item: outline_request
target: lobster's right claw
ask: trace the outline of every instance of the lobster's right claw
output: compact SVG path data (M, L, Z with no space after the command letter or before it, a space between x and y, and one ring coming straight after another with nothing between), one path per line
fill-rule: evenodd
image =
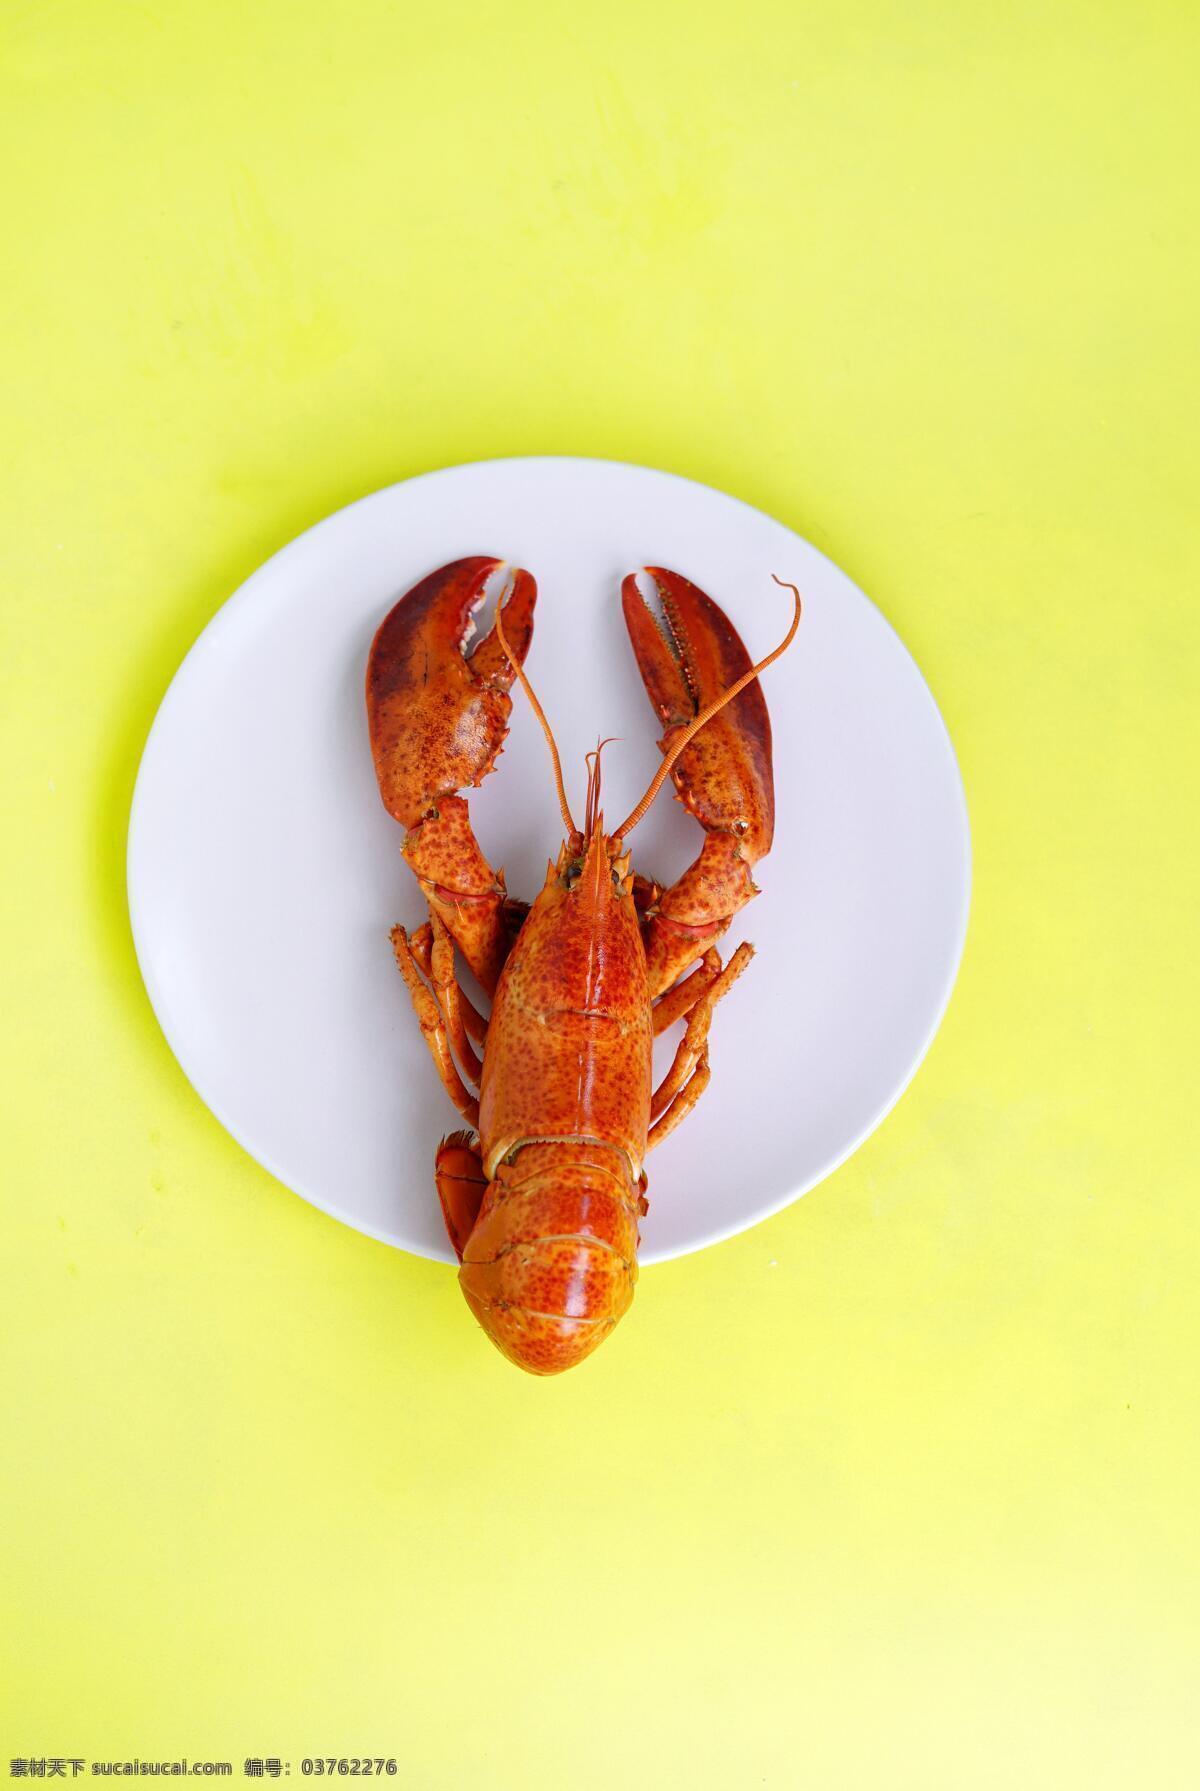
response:
M448 564L420 581L392 608L375 635L367 666L366 695L372 750L381 796L392 817L412 829L448 794L479 783L492 767L507 732L515 672L492 628L467 659L462 652L474 613L483 601L486 582L503 562L491 556L473 556ZM523 661L532 637L536 584L530 573L517 568L503 609L505 634L513 653Z
M706 593L679 574L658 566L644 569L655 582L664 617L661 626L640 594L635 573L623 580L622 597L625 620L647 693L666 730L659 744L666 753L680 732L754 663L727 615ZM773 839L774 817L771 728L762 688L756 679L705 725L680 755L670 773L681 801L709 833L728 833L737 840L743 862L750 866L769 851Z
M700 855L670 887L651 891L642 919L650 991L655 996L672 987L691 964L705 955L726 930L735 914L757 893L751 868L771 848L774 812L770 722L759 682L755 679L705 724L676 759L671 774L680 800L703 826L706 834ZM684 729L753 665L729 618L712 599L680 574L649 566L663 608L662 626L643 600L634 574L624 580L622 595L626 623L647 693L666 730L659 744L666 753Z

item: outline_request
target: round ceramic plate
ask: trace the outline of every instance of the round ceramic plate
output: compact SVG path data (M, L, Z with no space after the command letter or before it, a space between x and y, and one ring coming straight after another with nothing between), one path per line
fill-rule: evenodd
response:
M532 570L540 590L528 671L557 732L574 809L582 809L586 752L606 734L604 807L612 817L632 809L659 762L656 724L632 657L618 601L622 575L650 563L684 572L725 607L755 658L777 644L791 613L772 572L802 588L805 612L794 647L762 678L773 726L777 815L774 850L755 873L762 894L738 915L722 949L751 938L758 956L713 1017L710 1087L687 1122L652 1156L642 1262L668 1259L725 1238L774 1213L828 1175L881 1121L909 1081L940 1023L961 955L969 897L969 834L962 787L949 737L918 669L882 615L833 563L777 521L722 493L656 470L588 459L528 458L464 465L396 484L330 516L274 556L225 604L186 657L159 710L140 765L129 830L128 883L134 941L150 998L168 1041L196 1090L233 1137L279 1180L342 1222L420 1255L452 1261L432 1180L438 1141L461 1123L439 1084L391 953L389 927L424 919L422 899L376 789L364 715L364 669L373 632L394 601L427 572L466 554L491 554ZM479 841L515 896L533 897L562 838L546 746L518 688L508 742L496 770L469 799ZM637 867L670 881L695 857L701 834L667 789L632 839ZM657 1052L668 1062L675 1030Z

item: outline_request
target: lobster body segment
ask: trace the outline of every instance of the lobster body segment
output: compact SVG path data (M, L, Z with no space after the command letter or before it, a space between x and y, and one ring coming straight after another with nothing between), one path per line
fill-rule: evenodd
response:
M756 890L750 870L770 847L774 823L770 723L756 676L791 640L800 616L776 653L754 665L723 610L680 575L652 568L667 625L655 622L631 577L622 591L626 621L648 696L665 727L660 772L622 829L630 832L667 775L706 833L700 857L669 887L633 874L622 834L607 835L599 808L599 754L591 777L584 831L570 819L554 740L519 664L529 646L536 589L528 572L516 571L498 623L467 660L461 650L496 560L477 556L432 573L396 604L376 634L366 680L372 744L384 806L408 828L404 851L427 898L431 920L412 934L393 928L394 950L443 1085L473 1131L451 1134L437 1152L435 1179L466 1300L501 1352L531 1373L554 1374L588 1356L629 1309L637 1276L638 1219L645 1213L645 1155L684 1119L709 1083L708 1029L714 1007L749 963L753 949L743 943L724 967L714 944ZM551 741L566 837L531 908L512 901L477 845L460 790L488 773L503 744L513 678L520 676ZM652 1085L654 1034L686 1019L673 1064L657 1090ZM478 1014L455 979L456 947L492 998L490 1018Z
M480 1140L485 1172L530 1140L553 1138L598 1141L625 1154L633 1178L640 1176L650 1113L652 1026L646 987L645 958L627 860L611 858L608 839L597 829L582 851L572 840L564 845L513 946L494 998L480 1093Z
M638 1188L650 1119L653 1032L640 927L627 860L616 855L598 828L584 846L580 835L565 843L513 946L494 997L480 1087L479 1154L487 1188L459 1277L476 1316L500 1348L537 1372L556 1372L590 1352L629 1306L636 1274Z
M465 1297L485 1332L505 1355L529 1372L548 1375L578 1364L604 1340L631 1305L637 1274L638 1220L645 1206L622 1153L589 1142L559 1140L526 1144L501 1166L487 1188L464 1253L459 1278Z

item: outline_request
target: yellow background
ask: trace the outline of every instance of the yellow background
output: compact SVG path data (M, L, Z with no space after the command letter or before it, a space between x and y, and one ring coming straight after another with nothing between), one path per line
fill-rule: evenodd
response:
M1 125L7 191L0 338L6 368L2 688L4 1317L2 1773L12 1755L210 1756L396 1755L403 1787L762 1786L881 1791L1195 1786L1198 1582L1196 1039L1197 134L1200 16L1189 3L748 4L184 0L181 5L7 0ZM972 813L976 888L966 959L943 1031L902 1105L848 1165L793 1209L737 1241L645 1274L632 1318L585 1370L545 1384L508 1369L471 1324L450 1270L379 1247L306 1207L240 1153L187 1087L143 998L126 919L122 854L137 757L170 673L227 593L294 533L358 495L431 466L522 452L575 452L657 464L731 490L809 535L874 596L924 668L958 747ZM748 1127L788 1120L730 1114L730 1179Z

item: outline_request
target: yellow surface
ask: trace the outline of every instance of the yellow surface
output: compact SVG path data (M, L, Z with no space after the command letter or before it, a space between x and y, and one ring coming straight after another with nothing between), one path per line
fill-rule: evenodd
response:
M1168 3L579 5L9 2L0 117L7 191L0 339L6 364L2 736L4 1494L0 1775L14 1756L229 1758L328 1755L396 1756L405 1787L819 1787L823 1791L1190 1787L1200 1782L1196 1386L1196 649L1198 12ZM122 854L135 764L166 681L204 622L259 561L332 508L410 473L471 458L549 450L661 464L733 491L806 533L871 591L924 667L957 744L972 810L976 888L967 956L947 1021L913 1088L873 1140L819 1191L749 1236L644 1275L632 1318L585 1370L546 1384L510 1371L471 1324L450 1271L376 1246L306 1207L241 1154L184 1083L143 997L126 922ZM729 1114L729 1177L746 1130L786 1114Z

